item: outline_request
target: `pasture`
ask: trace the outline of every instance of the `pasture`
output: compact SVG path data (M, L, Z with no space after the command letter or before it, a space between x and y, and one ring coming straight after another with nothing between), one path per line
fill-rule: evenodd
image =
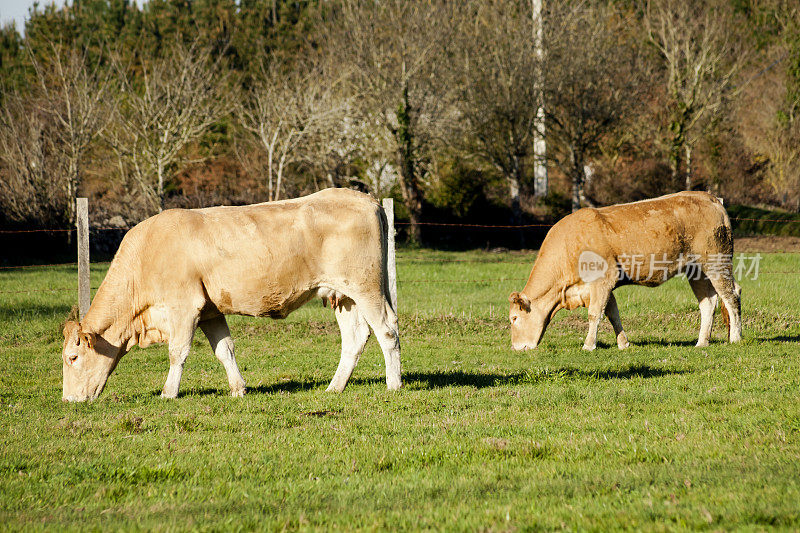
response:
M123 359L97 402L70 406L61 403L61 325L75 300L75 292L9 292L75 286L75 268L58 267L0 271L0 520L4 530L95 530L380 529L513 530L536 529L723 529L800 528L800 254L766 254L757 280L742 279L744 343L728 346L719 315L710 348L694 349L699 326L698 306L685 279L674 279L658 289L623 287L615 292L632 348L618 352L608 320L603 321L595 353L580 350L586 331L586 309L559 313L536 351L518 354L510 349L507 295L523 287L534 259L531 254L403 250L398 253L399 301L404 387L398 394L385 390L383 356L372 338L344 394L324 393L339 360L339 335L332 311L311 303L283 321L230 317L240 367L249 387L244 399L230 398L223 369L198 331L177 401L159 398L168 368L166 347L136 348ZM92 267L93 288L101 282L108 264Z

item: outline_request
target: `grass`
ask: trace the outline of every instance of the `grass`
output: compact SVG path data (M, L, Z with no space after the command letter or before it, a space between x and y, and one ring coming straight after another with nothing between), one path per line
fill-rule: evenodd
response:
M601 328L598 351L582 352L586 310L559 313L537 351L517 354L510 349L506 297L523 286L533 258L517 254L402 251L398 257L404 390L392 394L385 389L382 356L372 339L346 391L338 395L323 392L338 363L339 334L331 311L313 303L282 321L231 317L239 364L250 388L244 399L229 398L224 372L199 334L176 401L158 398L168 367L165 347L135 349L123 359L99 401L76 405L61 403L60 326L75 299L74 291L0 293L0 523L5 530L67 530L434 529L438 530L619 529L800 529L800 327L797 322L798 275L765 272L800 271L800 255L778 254L763 258L759 280L743 280L744 342L734 347L723 342L720 327L710 348L694 349L699 323L698 307L685 280L675 279L656 289L625 287L616 291L621 315L633 347L618 352L607 320ZM76 274L66 267L0 271L0 291L74 287ZM93 266L93 287L98 285L108 265Z

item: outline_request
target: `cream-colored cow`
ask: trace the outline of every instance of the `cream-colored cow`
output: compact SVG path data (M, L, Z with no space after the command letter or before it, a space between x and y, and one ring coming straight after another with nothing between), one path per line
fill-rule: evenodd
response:
M234 358L234 346L224 314L283 318L316 296L333 302L342 338L341 360L328 390L343 391L373 328L385 356L387 388L401 388L400 345L396 314L387 291L387 222L379 203L367 195L344 189L329 189L298 199L247 206L165 211L140 223L127 233L83 321L67 323L64 329L63 362L63 400L80 401L97 398L121 357L137 344L143 348L153 343L169 342L170 370L161 396L175 399L195 329L200 326L225 370L233 397L244 395L245 385Z
M583 348L592 351L596 346L597 327L605 312L615 331L619 349L627 348L628 341L619 318L618 308L612 290L619 286L629 284L656 286L679 273L685 272L700 306L701 324L697 346L708 345L718 294L723 302L723 315L728 323L730 343L741 340L740 289L732 275L733 240L730 221L720 201L712 195L701 192L682 192L649 200L594 209L585 208L563 218L547 233L524 290L509 295L512 345L515 350L534 348L539 344L549 322L560 309L588 308L589 328Z

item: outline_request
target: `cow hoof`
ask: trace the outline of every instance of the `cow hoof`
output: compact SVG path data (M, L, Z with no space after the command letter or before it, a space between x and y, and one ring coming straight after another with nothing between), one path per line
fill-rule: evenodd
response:
M619 349L622 350L626 349L630 347L630 343L627 341L623 342L625 343L619 343L618 346Z
M709 345L708 341L703 342L699 341L698 341L695 347L708 347Z
M596 347L596 343L595 345L588 345L584 344L582 348L583 350L588 351L594 351Z
M242 397L245 395L246 389L242 388L243 389L232 390L231 392L231 396L234 397Z
M170 394L165 391L161 393L161 398L168 399L173 399L177 398L177 394Z
M340 393L344 390L345 386L337 386L332 383L327 387L326 392Z
M387 383L387 389L391 391L396 391L401 389L402 387L402 383L400 382L396 382L398 383L390 383L392 384Z

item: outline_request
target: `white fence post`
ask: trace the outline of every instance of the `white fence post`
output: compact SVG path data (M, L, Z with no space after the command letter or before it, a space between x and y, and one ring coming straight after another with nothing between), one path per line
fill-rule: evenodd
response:
M87 313L91 303L90 286L89 230L88 217L88 198L76 198L76 208L77 219L76 223L77 229L78 265L78 297L79 316L81 320Z
M389 288L392 306L397 314L397 281L395 249L395 234L394 219L393 198L383 198L382 204L386 215L388 226L387 245L387 264Z

